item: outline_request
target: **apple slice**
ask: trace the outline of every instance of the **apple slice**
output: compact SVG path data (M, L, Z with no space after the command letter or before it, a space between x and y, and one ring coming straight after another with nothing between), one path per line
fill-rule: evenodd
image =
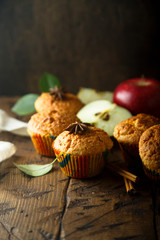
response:
M110 136L113 136L114 127L121 121L122 121L132 116L132 115L128 110L110 102L106 100L96 100L98 101L94 101L84 106L77 114L77 116L82 122L86 122L91 124L98 128L102 129L107 132Z
M85 104L87 104L93 101L100 100L107 100L111 102L113 101L113 92L107 91L105 91L101 92L91 88L80 88L79 92L77 94L78 98Z

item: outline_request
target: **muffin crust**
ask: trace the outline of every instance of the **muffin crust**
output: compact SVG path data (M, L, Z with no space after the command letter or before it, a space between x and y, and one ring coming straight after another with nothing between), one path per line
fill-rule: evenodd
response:
M117 140L120 144L121 143L129 145L134 145L138 150L138 145L140 137L144 131L154 125L160 124L160 119L157 118L151 115L150 115L142 113L128 119L121 122L115 127L113 135Z
M53 146L55 153L58 152L62 152L67 154L80 155L87 155L100 153L111 149L113 145L113 143L108 134L104 131L100 129L93 127L88 127L87 131L83 132L83 134L73 134L75 133L70 134L69 131L64 131L57 137L52 146Z
M49 134L55 136L56 136L62 132L69 124L75 121L81 121L73 114L69 114L63 113L63 111L60 113L56 111L48 112L43 112L45 111L38 113L36 113L33 115L28 123L28 130L35 133L43 135Z
M160 175L160 125L155 125L145 131L140 138L139 145L139 152L142 162L147 169L158 172Z
M71 112L75 114L85 105L78 99L78 97L70 93L65 93L65 97L63 100L55 99L54 98L49 92L45 93L42 93L41 96L39 96L35 102L35 108L37 112L46 111L46 110L49 111L55 110L59 112L62 111Z

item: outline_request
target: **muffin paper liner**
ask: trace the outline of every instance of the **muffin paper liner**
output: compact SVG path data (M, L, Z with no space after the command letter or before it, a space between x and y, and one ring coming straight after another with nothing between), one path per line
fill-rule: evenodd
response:
M124 159L127 165L133 167L140 167L141 165L141 160L139 154L138 155L137 150L134 145L133 147L131 146L127 146L123 144L119 144L121 152L122 152Z
M159 181L160 179L160 173L157 172L157 171L146 168L143 164L143 168L145 173L148 178L155 181Z
M75 156L71 154L67 154L61 153L57 154L56 152L56 157L58 157L58 161L62 171L65 175L75 178L87 178L95 176L99 174L104 167L107 153L109 152L107 151L103 152L105 153L100 153L93 155Z
M30 131L28 131L28 132L30 136L34 146L37 152L42 155L46 156L51 157L55 156L54 151L52 147L52 144L54 140L53 141L54 136L46 135L42 135L34 133Z
M122 144L119 144L122 154L127 165L128 165L129 169L132 169L133 172L139 175L145 174L149 179L157 181L160 180L160 173L151 170L146 168L143 164L141 160L140 156L134 156L136 155L134 151L136 149L132 148L132 149L128 147L127 149L126 146Z

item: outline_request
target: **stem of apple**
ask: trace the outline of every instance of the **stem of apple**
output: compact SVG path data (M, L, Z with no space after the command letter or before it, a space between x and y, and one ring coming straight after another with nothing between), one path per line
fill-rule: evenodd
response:
M140 81L139 81L132 83L131 84L131 85L138 86L146 86L150 85L150 82L149 81L145 81L145 80L144 76L142 76Z

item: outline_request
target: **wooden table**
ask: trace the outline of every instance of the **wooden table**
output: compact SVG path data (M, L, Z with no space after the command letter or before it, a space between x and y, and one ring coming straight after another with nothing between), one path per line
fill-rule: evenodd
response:
M131 196L126 193L123 177L112 174L107 168L100 175L91 179L73 179L69 178L62 173L57 162L55 163L52 171L44 176L33 178L27 176L18 170L13 164L13 162L19 163L36 163L43 164L51 162L52 158L43 157L37 154L31 142L30 138L17 136L10 133L0 132L0 140L9 141L16 145L17 151L15 155L0 165L0 240L8 239L13 240L19 239L26 240L43 240L56 239L77 240L81 239L86 240L129 240L133 239L138 240L151 240L160 238L160 200L159 187L142 177L140 182L135 185L138 194ZM17 98L10 98L0 97L0 108L6 110L10 115L14 116L9 110ZM116 146L109 155L109 161L122 159L121 153ZM29 118L21 118L25 121Z

